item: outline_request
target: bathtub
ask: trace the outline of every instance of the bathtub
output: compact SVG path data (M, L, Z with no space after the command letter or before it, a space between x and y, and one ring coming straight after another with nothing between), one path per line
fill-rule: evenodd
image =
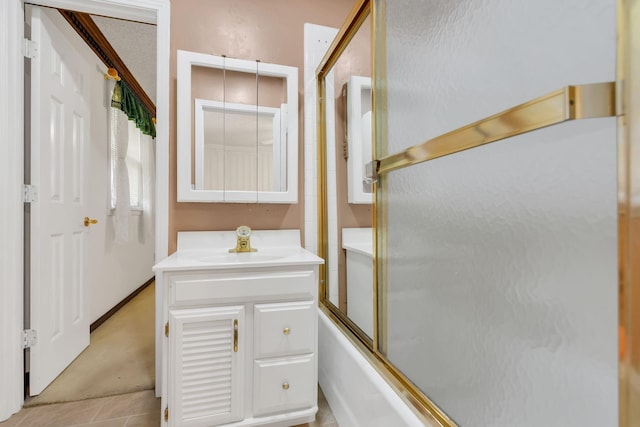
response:
M319 337L318 360L318 372L319 382L338 424L342 427L386 427L421 426L425 425L381 376L354 345L323 312L319 311L318 333Z

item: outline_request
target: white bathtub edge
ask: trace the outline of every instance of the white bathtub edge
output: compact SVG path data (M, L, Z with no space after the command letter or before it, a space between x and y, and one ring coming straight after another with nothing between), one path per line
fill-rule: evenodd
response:
M409 426L423 427L423 423L351 343L326 315L319 310L319 373L319 382L338 424L343 427L368 426L366 427Z

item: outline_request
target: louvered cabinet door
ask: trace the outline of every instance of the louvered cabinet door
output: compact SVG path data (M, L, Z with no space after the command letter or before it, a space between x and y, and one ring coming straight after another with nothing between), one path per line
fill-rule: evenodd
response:
M168 413L170 426L213 426L243 419L244 407L243 397L244 359L244 306L227 306L219 307L169 310L169 346Z

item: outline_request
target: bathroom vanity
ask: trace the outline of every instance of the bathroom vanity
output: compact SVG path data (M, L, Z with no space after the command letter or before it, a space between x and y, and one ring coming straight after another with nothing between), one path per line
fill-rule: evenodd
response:
M162 285L162 320L165 326L162 347L162 422L168 426L289 426L314 421L317 408L317 268L324 260L301 248L298 230L253 231L250 244L257 252L230 253L229 249L239 246L240 236L233 232L188 232L178 234L178 251L154 267Z

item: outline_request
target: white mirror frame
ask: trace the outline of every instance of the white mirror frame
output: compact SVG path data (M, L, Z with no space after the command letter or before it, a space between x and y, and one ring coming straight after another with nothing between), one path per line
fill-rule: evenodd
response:
M192 67L197 66L256 74L256 62L187 51L177 50L177 201L183 202L279 203L286 204L297 204L298 186L298 69L295 67L259 62L259 76L286 78L287 96L286 108L281 108L281 120L286 133L280 133L281 144L286 143L286 150L282 150L281 160L286 157L286 191L244 191L198 190L192 183L192 136L191 83Z
M365 89L371 91L371 77L351 76L347 83L347 121L348 159L348 202L352 204L372 204L373 196L372 192L364 192L363 188L363 184L366 180L364 165L372 161L371 137L371 131L368 135L362 130L366 126L371 127L370 114L368 122L363 119L362 98L362 93Z

